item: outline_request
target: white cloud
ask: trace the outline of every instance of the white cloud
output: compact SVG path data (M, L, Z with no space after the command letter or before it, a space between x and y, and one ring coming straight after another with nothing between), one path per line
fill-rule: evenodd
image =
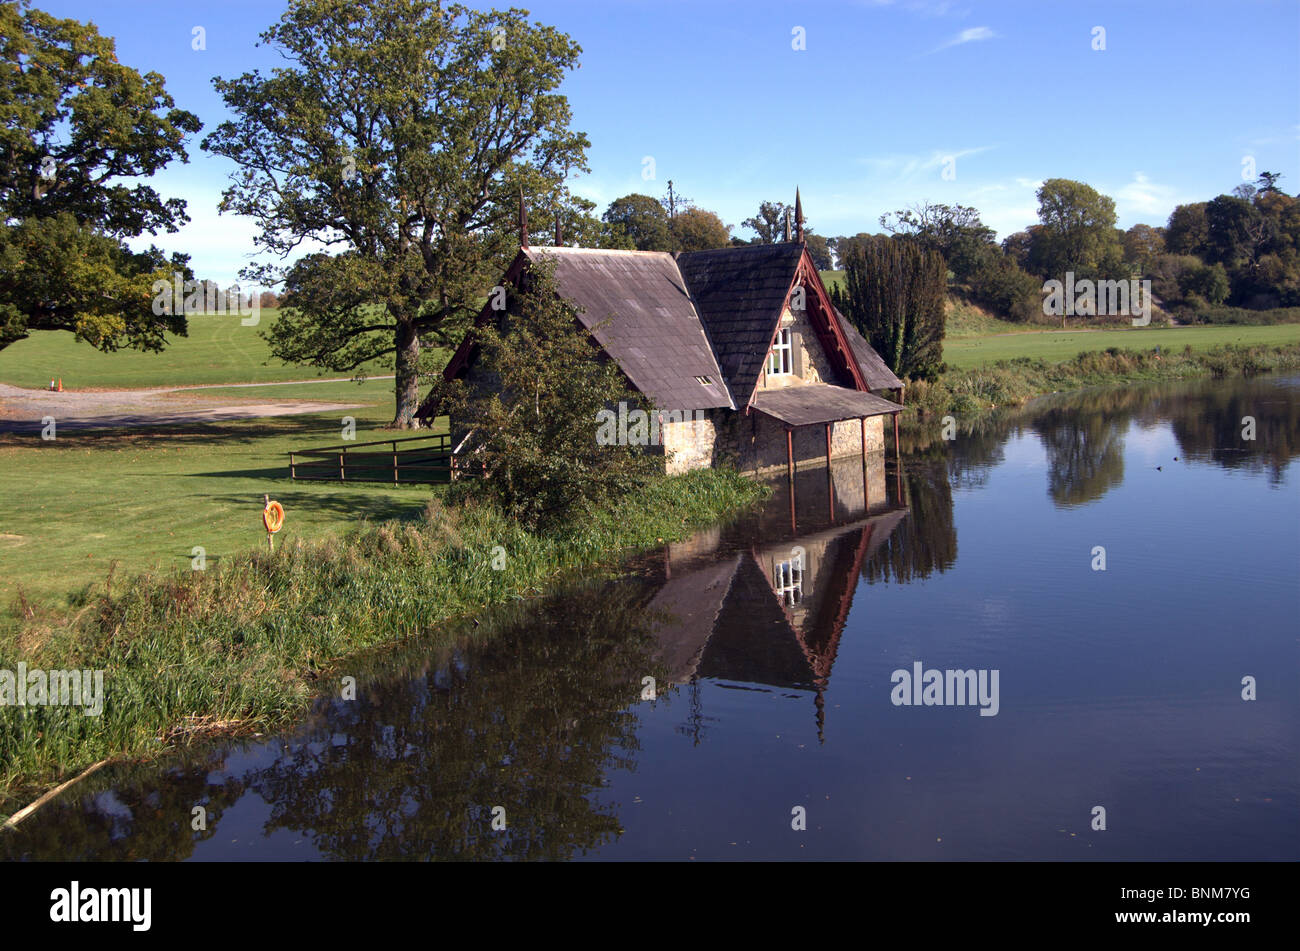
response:
M985 26L964 29L954 37L937 47L930 52L937 52L954 46L996 38L1000 36L990 28Z
M1133 179L1111 194L1116 200L1117 212L1120 219L1135 217L1141 217L1149 219L1153 216L1160 220L1147 222L1161 224L1178 203L1177 193L1173 187L1152 182L1145 173L1139 171L1134 173Z
M898 181L915 180L924 173L928 177L937 177L936 170L941 168L951 160L955 162L965 157L988 151L994 146L983 146L949 151L941 150L934 150L927 154L896 154L863 157L857 160L861 164L866 165L875 175L891 177Z

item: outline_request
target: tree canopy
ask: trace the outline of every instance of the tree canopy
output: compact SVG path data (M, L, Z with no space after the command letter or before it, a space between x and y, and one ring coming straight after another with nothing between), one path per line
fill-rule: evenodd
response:
M668 213L657 199L643 194L633 193L614 200L607 208L601 219L607 225L610 239L606 246L620 247L644 251L670 251L676 249Z
M176 108L158 72L141 73L117 61L114 39L100 35L94 25L48 15L25 2L0 4L0 164L0 348L39 330L67 330L104 351L127 347L156 351L165 345L165 333L185 333L183 313L154 313L154 281L171 281L173 271L189 278L186 255L167 257L156 248L133 253L123 241L145 233L174 232L188 220L182 199L164 198L142 180L178 159L186 161L185 141L202 126L192 113Z
M418 402L422 343L452 344L518 248L517 217L521 193L529 207L572 209L580 220L584 211L570 197L565 181L572 170L585 170L586 136L571 129L568 100L555 91L581 52L568 36L550 27L527 22L524 10L480 11L435 0L295 0L261 39L282 54L287 66L213 82L235 119L220 124L202 146L238 164L220 208L250 216L261 226L257 249L281 256L315 245L325 249L305 255L287 269L264 263L244 272L267 286L284 280L283 314L267 336L276 357L342 372L393 353L397 399L394 426L411 427Z
M880 225L888 232L918 242L923 248L940 253L957 281L964 282L985 265L996 250L995 231L981 222L979 211L973 207L925 202L881 216Z
M1040 230L1034 233L1029 255L1029 269L1040 277L1060 279L1066 272L1073 272L1077 278L1113 278L1128 277L1122 267L1123 253L1116 227L1115 201L1083 183L1066 179L1047 179L1038 190Z
M677 250L686 251L706 250L727 247L731 242L730 230L715 213L693 207L677 212L671 223L671 232L674 238Z

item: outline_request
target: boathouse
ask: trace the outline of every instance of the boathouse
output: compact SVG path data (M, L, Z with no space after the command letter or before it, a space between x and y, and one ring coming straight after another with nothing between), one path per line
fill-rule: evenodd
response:
M803 239L801 210L792 241L680 253L528 245L526 219L521 208L521 248L503 278L515 286L530 265L543 260L554 263L557 291L577 308L580 320L606 355L615 360L632 387L650 399L659 412L660 444L647 450L662 453L667 473L677 473L726 462L743 472L764 473L885 450L885 418L890 416L897 450L897 415L901 410L903 385L857 330L833 306ZM487 384L476 375L478 348L472 328L444 369L446 379L465 378L471 387ZM417 414L425 423L438 414L438 407L428 399ZM478 327L495 317L489 303L478 317Z

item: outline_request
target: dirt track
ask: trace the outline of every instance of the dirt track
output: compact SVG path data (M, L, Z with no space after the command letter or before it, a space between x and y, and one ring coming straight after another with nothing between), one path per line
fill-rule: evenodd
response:
M199 395L203 388L177 387L151 389L53 392L46 390L33 390L0 384L0 432L40 432L45 417L53 417L58 427L78 429L127 427L153 427L179 424L338 411L357 408L363 404L299 400L275 401L220 399Z

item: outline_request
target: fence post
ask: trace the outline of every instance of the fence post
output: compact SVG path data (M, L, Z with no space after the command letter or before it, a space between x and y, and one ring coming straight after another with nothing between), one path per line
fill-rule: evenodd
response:
M290 458L291 480L296 480L296 471L294 453L290 452L289 454Z
M399 482L398 457L397 443L395 439L392 443L393 457L393 465L394 483L396 486Z
M340 480L345 482L345 472L344 453L340 452L338 455L340 474Z

